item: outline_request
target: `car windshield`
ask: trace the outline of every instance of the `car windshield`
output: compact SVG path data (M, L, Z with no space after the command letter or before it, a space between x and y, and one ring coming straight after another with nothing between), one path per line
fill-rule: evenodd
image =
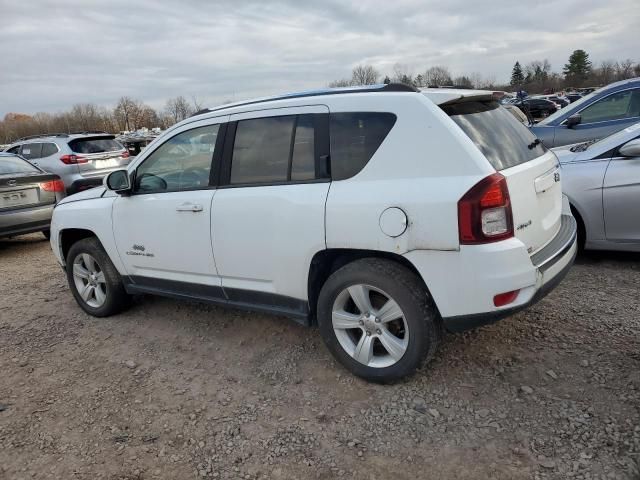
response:
M76 153L82 153L86 154L110 152L124 149L124 147L112 137L93 137L89 138L81 138L70 141L69 144L70 148Z
M2 155L0 158L0 175L14 174L24 174L39 173L38 169L20 157L15 155Z
M546 149L529 129L519 121L496 101L465 101L441 106L441 107L475 144L491 164L498 171L521 164L539 157L545 153Z
M580 108L580 106L587 102L595 96L600 92L607 87L603 87L577 100L571 104L571 109L573 112L576 107ZM544 125L548 124L552 122L561 116L567 113L568 109L562 109L549 116L538 123L540 125Z

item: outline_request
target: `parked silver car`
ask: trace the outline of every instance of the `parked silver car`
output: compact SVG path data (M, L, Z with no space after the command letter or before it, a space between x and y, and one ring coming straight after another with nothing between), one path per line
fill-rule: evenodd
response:
M27 137L20 139L9 146L6 151L10 153L19 154L33 164L47 172L54 173L60 176L69 195L90 188L101 185L104 177L113 170L121 169L129 163L129 153L119 142L115 140L115 136L101 132L83 132L74 134L56 134Z
M574 216L578 220L579 240L586 249L640 251L640 122L598 141L591 141L552 149L560 160L563 190L569 199Z
M17 155L0 152L0 238L41 231L48 239L51 219L55 204L64 197L64 185L57 175L44 172Z

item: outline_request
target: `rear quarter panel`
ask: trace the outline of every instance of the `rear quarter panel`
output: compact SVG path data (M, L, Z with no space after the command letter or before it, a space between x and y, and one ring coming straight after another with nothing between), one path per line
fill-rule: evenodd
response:
M363 96L337 96L328 103L331 112L365 111L394 112L397 116L396 124L369 162L360 173L349 179L332 182L326 206L326 232L328 248L374 249L401 254L417 249L458 250L457 202L469 188L482 178L495 171L471 141L440 108L420 94L410 95L404 93L396 95L370 95L362 102ZM408 218L407 230L395 239L383 233L380 226L380 215L388 207L397 207L403 210Z

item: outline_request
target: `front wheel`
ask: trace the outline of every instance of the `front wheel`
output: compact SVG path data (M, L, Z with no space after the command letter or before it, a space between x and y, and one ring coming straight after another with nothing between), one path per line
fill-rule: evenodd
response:
M323 286L318 299L317 314L321 334L325 343L336 359L355 375L377 382L390 382L412 374L425 361L432 357L440 341L442 332L436 308L418 277L411 271L395 262L383 259L363 259L351 263L334 272Z
M106 317L119 312L128 306L129 298L125 290L119 274L96 237L83 239L72 245L67 255L66 264L66 270L68 282L73 295L80 307L91 315L98 317Z

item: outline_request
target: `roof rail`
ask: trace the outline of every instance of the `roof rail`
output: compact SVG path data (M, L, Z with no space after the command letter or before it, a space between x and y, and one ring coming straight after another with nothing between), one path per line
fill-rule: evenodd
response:
M312 90L279 95L241 102L228 104L213 108L207 108L199 111L191 116L199 115L204 113L213 112L235 107L262 103L270 101L283 100L308 97L344 94L356 93L399 92L419 92L420 90L413 86L400 83L391 83L387 84L378 84L359 86L353 86Z
M70 135L90 134L105 134L109 135L109 133L101 130L88 130L86 131L79 131L71 132Z
M70 134L62 133L46 133L44 134L39 134L22 137L15 140L14 139L14 143L17 142L31 139L49 137L68 137L69 135Z

